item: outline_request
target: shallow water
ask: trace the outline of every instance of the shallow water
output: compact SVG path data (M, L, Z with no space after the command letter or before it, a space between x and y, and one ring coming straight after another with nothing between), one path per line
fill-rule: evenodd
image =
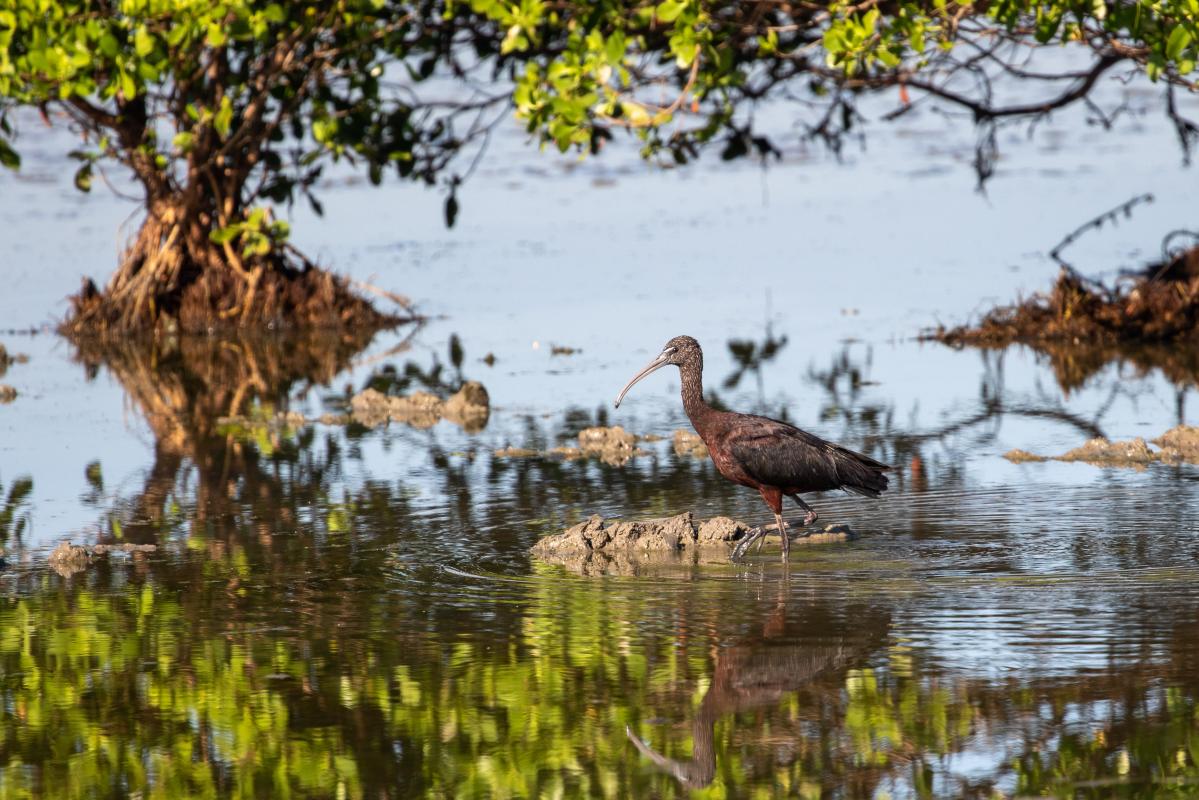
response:
M1073 122L1011 152L986 198L970 194L968 169L938 154L969 155L969 131L949 140L930 114L894 138L882 131L846 165L803 151L765 173L747 164L655 176L622 162L509 164L471 183L459 231L441 231L428 195L333 188L329 221L300 220L304 246L357 276L409 292L442 319L356 346L245 339L198 340L79 354L51 335L4 335L4 345L31 358L4 375L22 394L0 410L0 530L8 564L0 579L0 796L661 797L1190 796L1199 789L1199 467L1154 465L1141 471L1065 463L1010 464L1000 454L1015 447L1056 455L1094 436L1152 438L1177 423L1195 424L1194 373L1177 353L1127 355L1122 363L1089 354L957 351L913 340L919 328L1043 284L1055 269L1040 252L1082 219L1148 188L1160 196L1153 213L1083 245L1107 269L1150 255L1144 242L1193 218L1193 173L1179 171L1170 131L1147 120L1102 136ZM861 536L847 543L795 548L786 570L773 543L745 564L685 557L636 562L598 576L530 559L529 545L593 514L638 517L691 513L763 520L760 499L721 480L709 462L674 455L668 435L684 425L675 375L655 374L614 411L613 395L669 336L685 331L705 344L707 385L729 406L785 418L896 465L892 490L878 503L836 494L810 498L825 522L849 522ZM46 225L47 207L81 224L72 237L34 236L17 247L19 291L0 298L6 329L42 323L79 272L107 270L119 204L68 205L49 154L0 206L4 224ZM315 418L369 384L444 392L464 378L484 382L494 405L485 429L268 425L283 407ZM585 425L613 424L666 437L626 465L496 457L495 449L568 444ZM151 555L114 556L68 578L48 569L46 553L60 541L156 543ZM769 360L747 359L735 339L775 348ZM32 489L4 514L4 501L25 478ZM450 337L459 336L466 358L451 364Z
M20 472L34 479L35 500L17 509L31 525L7 540L10 565L0 576L3 795L72 796L115 794L351 797L714 796L929 796L1185 794L1196 788L1199 739L1199 504L1194 503L1195 466L1103 469L1083 464L1011 464L999 457L1009 446L1066 449L1096 431L1115 436L1159 432L1177 421L1180 391L1157 373L1135 380L1111 366L1068 396L1056 387L1050 366L1025 351L983 354L910 344L847 345L790 379L782 351L746 375L720 398L737 407L781 405L799 422L898 465L893 488L880 503L835 494L812 498L825 521L850 522L861 537L848 543L799 547L784 570L775 543L740 566L715 557L646 560L601 576L534 561L525 550L541 536L592 514L764 516L757 498L721 480L709 462L675 455L667 439L624 466L494 456L506 444L544 449L617 412L581 406L539 413L499 395L486 428L472 434L444 421L431 428L217 426L212 417L250 362L270 389L241 412L278 403L314 414L387 374L456 377L436 346L450 328L443 322L415 332L404 351L387 355L401 338L382 336L353 367L306 390L301 347L241 340L189 350L188 359L132 346L91 368L65 362L66 348L44 337L25 339L45 374L98 403L122 386L128 439L122 446L101 427L81 442L42 428L45 455L5 456L1 495ZM61 538L157 543L151 555L115 556L69 578L46 568L46 547ZM681 421L661 375L629 397L631 430L668 434ZM54 455L98 461L90 471L57 474L40 464ZM709 384L737 372L718 343L709 347ZM490 382L491 368L466 358L461 376ZM126 470L121 452L145 447L141 468Z

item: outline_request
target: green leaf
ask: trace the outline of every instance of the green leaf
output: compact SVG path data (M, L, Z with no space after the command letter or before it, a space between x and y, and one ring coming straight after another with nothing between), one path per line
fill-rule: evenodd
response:
M139 57L144 58L154 51L154 39L146 27L143 25L138 27L134 37L135 51Z
M192 149L194 142L194 134L186 131L182 131L174 135L172 142L173 146L181 152L186 153Z
M119 85L120 91L126 101L131 100L137 96L137 85L133 76L122 69L119 74Z
M229 242L236 238L242 231L243 225L236 223L223 228L219 228L214 230L209 233L209 240L216 244L224 244Z
M1192 39L1191 35L1182 25L1175 27L1169 36L1166 45L1166 54L1169 59L1176 62L1180 57L1187 46L1191 43Z
M674 22L680 15L686 5L685 0L668 0L658 5L655 10L655 14L660 21L668 23Z
M231 128L233 112L232 104L229 95L223 96L218 110L214 117L213 122L214 128L220 137L223 139L227 137Z
M227 36L223 28L218 23L211 23L207 29L206 40L208 45L213 48L218 48L223 47L227 40Z

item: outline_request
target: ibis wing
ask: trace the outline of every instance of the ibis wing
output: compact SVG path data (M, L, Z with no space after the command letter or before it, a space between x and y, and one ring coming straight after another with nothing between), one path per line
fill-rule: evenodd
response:
M875 497L887 487L888 482L884 472L889 466L784 423L766 418L753 418L753 422L740 428L728 441L729 451L751 477L763 484L802 491L819 491L840 488Z

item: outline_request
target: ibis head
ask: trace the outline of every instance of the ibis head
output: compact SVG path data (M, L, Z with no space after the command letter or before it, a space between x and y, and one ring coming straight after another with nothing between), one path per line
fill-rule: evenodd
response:
M668 341L659 354L645 367L627 383L616 398L615 405L618 408L628 391L637 383L650 374L667 365L675 365L682 371L694 370L697 375L702 371L702 351L699 344L693 337L683 335L675 337Z

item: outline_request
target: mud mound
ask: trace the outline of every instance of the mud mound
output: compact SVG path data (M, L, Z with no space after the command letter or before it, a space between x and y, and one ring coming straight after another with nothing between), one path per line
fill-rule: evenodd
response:
M1179 425L1151 442L1161 448L1159 456L1162 461L1186 461L1192 463L1199 463L1199 427L1193 426Z
M1102 438L1096 438L1058 457L1057 460L1068 462L1080 461L1093 464L1132 465L1144 465L1157 460L1156 454L1150 451L1144 439L1138 438L1128 441L1112 441Z
M1053 460L1065 462L1082 462L1100 466L1109 466L1143 468L1150 463L1164 463L1171 464L1186 463L1199 464L1199 427L1181 425L1171 429L1152 441L1159 449L1151 449L1144 439L1136 438L1126 441L1113 441L1103 438L1095 438L1059 456L1044 456L1017 449L1004 454L1005 459L1017 463Z
M608 523L599 514L560 533L544 537L531 548L530 552L542 558L593 553L668 553L716 547L724 554L733 545L744 538L751 526L741 521L722 516L697 521L689 511L674 517L632 521L614 520ZM820 543L842 541L854 538L854 534L848 525L830 525L802 536L803 528L791 527L793 543ZM776 527L772 523L765 528L771 532Z

